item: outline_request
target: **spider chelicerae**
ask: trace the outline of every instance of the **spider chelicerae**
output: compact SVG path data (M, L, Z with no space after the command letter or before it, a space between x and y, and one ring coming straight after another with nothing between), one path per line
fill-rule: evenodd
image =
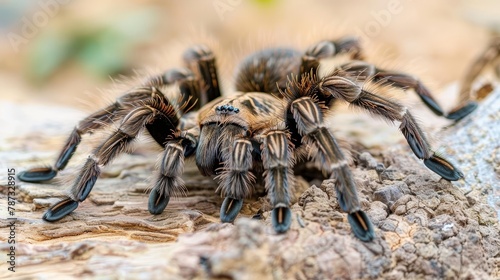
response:
M294 184L293 167L297 161L311 160L325 174L334 179L340 208L347 213L349 222L356 237L364 241L371 241L376 234L368 217L361 209L356 190L356 185L345 154L339 146L330 128L325 125L325 117L338 99L392 122L400 122L399 128L416 156L423 161L428 168L447 180L453 181L462 178L463 174L447 160L433 152L423 132L408 109L396 101L381 95L383 86L414 90L425 104L436 114L454 120L464 117L476 108L476 102L466 102L450 113L445 113L427 89L418 79L403 73L384 70L362 61L362 50L356 38L342 38L334 41L325 40L313 45L304 52L288 48L265 49L251 54L240 64L235 81L236 94L221 96L215 58L211 50L204 46L194 46L184 53L186 68L172 69L153 77L122 95L112 104L92 114L79 122L71 133L53 167L34 168L20 173L19 178L24 181L37 182L50 180L66 166L84 135L106 127L113 123L120 123L119 127L92 152L81 169L67 197L50 207L42 218L48 221L56 221L71 213L87 198L98 178L102 167L108 165L115 157L124 152L134 139L145 129L163 149L152 185L148 206L150 213L159 214L163 212L172 196L184 192L183 173L185 159L193 157L200 172L206 176L213 176L218 183L218 190L225 197L220 210L221 222L233 222L243 205L243 199L251 194L257 177L261 175L273 209L271 213L273 229L277 232L287 232L291 223L290 197ZM346 53L352 60L323 76L318 74L320 60ZM169 100L162 91L172 85L178 88L178 100ZM371 90L364 86L367 82L379 85Z

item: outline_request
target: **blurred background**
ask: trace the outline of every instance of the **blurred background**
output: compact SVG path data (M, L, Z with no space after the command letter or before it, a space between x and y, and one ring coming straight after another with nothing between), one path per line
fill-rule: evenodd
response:
M212 47L218 58L224 89L230 90L235 67L242 57L260 48L270 46L291 46L303 49L321 39L352 35L360 37L367 54L367 60L386 67L406 71L419 76L434 92L439 93L442 88L460 79L473 59L485 48L492 32L500 28L500 2L492 0L470 1L445 0L441 1L383 0L371 1L355 1L244 0L174 1L152 0L103 0L96 2L76 0L4 0L0 2L0 101L19 103L58 104L92 111L106 90L113 88L113 80L123 75L129 77L182 65L181 57L184 49L195 43L205 43Z

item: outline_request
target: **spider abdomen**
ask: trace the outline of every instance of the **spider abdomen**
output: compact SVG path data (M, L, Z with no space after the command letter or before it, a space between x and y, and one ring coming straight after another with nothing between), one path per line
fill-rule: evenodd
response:
M287 48L271 48L256 52L246 57L242 62L236 76L236 90L244 92L260 92L277 93L278 88L283 90L286 86L287 76L291 73L298 75L300 69L302 53L296 50Z

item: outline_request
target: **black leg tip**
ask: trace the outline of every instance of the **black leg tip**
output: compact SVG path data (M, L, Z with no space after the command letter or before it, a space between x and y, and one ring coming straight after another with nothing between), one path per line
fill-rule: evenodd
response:
M78 196L77 198L80 202L83 201L87 198L91 191L97 180L97 176L92 176L85 184Z
M230 223L234 221L236 217L239 213L241 209L243 204L243 200L241 199L237 199L226 197L224 200L220 210L220 216L221 222L226 223Z
M272 210L272 223L274 230L278 233L283 233L289 230L291 223L292 212L291 211L288 207L277 207Z
M427 106L430 110L434 112L437 116L443 116L444 113L440 106L434 100L428 96L424 95L418 95Z
M18 174L18 177L21 181L35 183L41 182L48 181L52 179L57 175L57 171L49 167L45 167L41 168L34 168L29 170L23 171Z
M471 113L478 107L478 103L473 101L472 101L463 107L449 113L448 114L446 117L446 118L451 120L458 121Z
M48 209L43 216L44 221L52 222L57 221L61 219L72 212L77 208L79 203L70 198L67 198L55 204Z
M348 212L349 206L348 208L348 203L347 203L345 195L339 190L341 188L337 187L336 188L337 200L342 211L347 212Z
M464 177L463 173L457 168L443 158L436 155L434 155L428 159L424 159L424 164L431 170L445 179L449 181L456 181Z
M168 204L170 199L170 196L164 195L160 195L159 191L153 190L150 194L148 202L148 209L151 214L156 215L161 214L164 210Z
M364 242L368 242L373 240L375 236L374 228L369 218L362 210L349 214L348 215L348 220L351 226L352 231L357 238Z

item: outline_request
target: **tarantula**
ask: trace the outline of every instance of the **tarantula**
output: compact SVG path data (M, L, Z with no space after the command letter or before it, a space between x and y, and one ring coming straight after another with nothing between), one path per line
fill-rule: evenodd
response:
M100 174L100 170L126 149L144 128L164 150L160 158L148 203L149 213L158 214L163 212L171 197L184 190L182 176L185 158L194 157L199 171L206 176L213 176L218 182L218 190L225 197L219 215L222 222L232 222L238 214L245 198L252 192L257 174L262 174L272 207L272 225L277 233L286 232L291 224L290 196L294 183L293 168L296 160L310 160L330 178L334 178L339 205L348 216L348 220L356 237L364 241L371 241L376 234L368 217L361 209L356 190L356 185L348 165L348 159L339 146L330 128L325 125L325 116L336 100L342 100L392 122L397 121L401 123L399 127L414 154L431 170L447 180L453 181L462 178L463 174L447 160L433 152L424 134L407 108L395 101L377 94L377 88L371 91L362 86L370 80L380 85L413 89L427 106L436 114L456 121L476 109L476 103L470 102L447 115L420 81L404 73L383 70L362 61L362 52L359 42L353 38L343 38L335 41L321 41L303 52L287 48L266 49L252 54L242 61L236 76L236 94L225 97L221 95L214 54L205 46L191 47L183 55L188 68L172 69L152 78L118 98L115 103L90 115L78 123L69 137L53 167L36 168L20 173L19 178L24 181L37 182L50 180L64 168L74 153L83 135L115 122L120 122L119 127L93 151L80 171L67 197L49 208L42 218L48 221L57 221L75 210L88 196ZM318 75L319 61L339 54L348 54L352 60L322 77ZM161 91L169 85L178 86L178 101L168 99Z

